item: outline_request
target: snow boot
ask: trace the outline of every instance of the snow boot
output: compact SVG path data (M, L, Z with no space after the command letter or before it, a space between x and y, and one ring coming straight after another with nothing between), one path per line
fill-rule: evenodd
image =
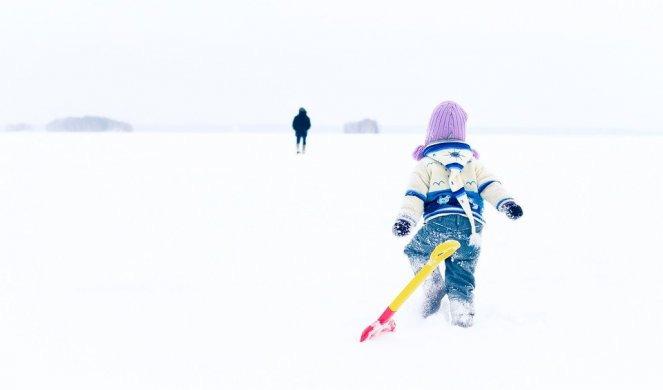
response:
M465 328L473 326L474 316L474 307L472 302L453 298L449 300L450 310L451 324L455 326L459 326Z

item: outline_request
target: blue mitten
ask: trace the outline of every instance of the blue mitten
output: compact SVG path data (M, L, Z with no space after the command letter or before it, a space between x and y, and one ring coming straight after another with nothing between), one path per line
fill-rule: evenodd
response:
M409 234L411 230L411 226L410 222L407 221L402 219L398 219L394 224L392 230L393 234L399 237L405 236Z
M512 200L506 202L500 206L499 211L505 213L508 218L515 220L519 218L523 215L523 211L521 207Z

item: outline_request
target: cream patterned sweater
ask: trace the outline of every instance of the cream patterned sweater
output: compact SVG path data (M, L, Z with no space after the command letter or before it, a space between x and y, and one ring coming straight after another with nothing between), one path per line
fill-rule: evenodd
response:
M407 190L398 217L408 221L414 226L423 215L425 221L445 215L457 215L468 216L470 210L475 222L485 223L483 217L484 199L497 208L506 201L513 199L493 174L478 160L473 157L469 145L459 141L445 141L428 146L424 152L424 157L419 161L410 177ZM469 206L464 209L463 205L464 199L469 200ZM451 184L456 177L456 183Z

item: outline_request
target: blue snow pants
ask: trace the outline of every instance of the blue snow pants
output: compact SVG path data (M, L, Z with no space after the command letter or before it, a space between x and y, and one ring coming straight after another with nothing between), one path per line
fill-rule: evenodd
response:
M473 292L475 285L474 274L481 247L468 245L471 232L471 226L469 221L466 217L458 215L447 215L431 219L425 223L405 248L404 252L407 256L415 273L419 271L429 260L430 255L437 245L449 239L457 240L462 245L451 257L445 261L445 275L443 279L438 267L430 277L435 285L442 286L449 298L471 303L473 299ZM479 234L483 228L482 224L476 220L476 230Z

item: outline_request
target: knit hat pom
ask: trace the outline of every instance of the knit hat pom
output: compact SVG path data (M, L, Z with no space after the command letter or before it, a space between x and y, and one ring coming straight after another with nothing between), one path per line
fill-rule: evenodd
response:
M423 154L425 147L424 145L419 145L414 151L412 154L413 158L416 160L420 160L424 157Z

